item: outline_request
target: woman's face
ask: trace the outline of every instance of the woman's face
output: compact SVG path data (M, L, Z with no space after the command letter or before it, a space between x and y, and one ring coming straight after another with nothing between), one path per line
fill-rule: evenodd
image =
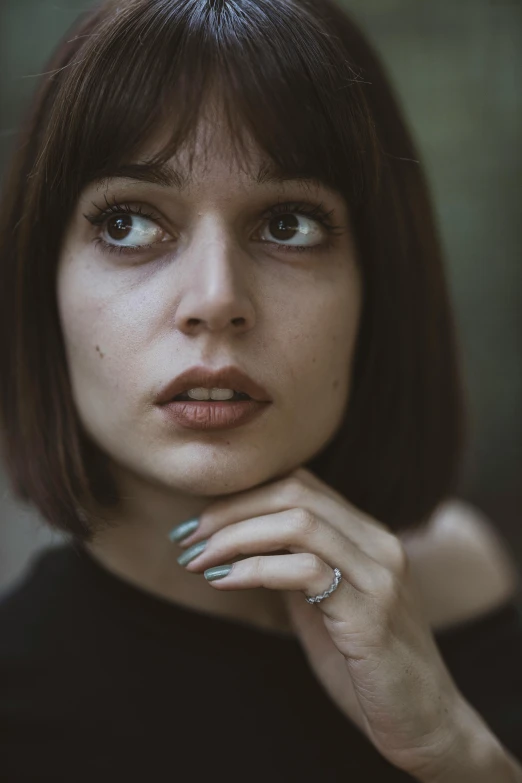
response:
M351 364L360 315L361 291L347 208L341 196L318 185L293 180L258 182L251 178L267 160L252 147L252 170L246 173L238 168L220 125L211 126L212 147L204 167L196 156L189 187L120 178L89 185L82 193L66 233L59 262L57 282L58 305L74 399L82 424L94 442L110 457L122 487L130 488L133 480L165 490L209 497L241 491L289 472L313 457L335 433L344 415L351 383ZM189 430L170 421L154 402L161 388L173 378L198 363L218 367L235 364L266 388L272 401L263 414L243 426L221 430ZM304 202L311 209L321 203L339 232L332 236L316 217L305 215L291 203ZM87 218L107 208L107 201L125 209L109 213L103 225L93 225ZM270 217L269 210L280 202L291 202L285 213ZM182 153L169 163L185 175L186 159ZM201 123L196 142L209 145ZM129 253L119 251L131 245L139 248ZM128 208L142 212L133 217Z

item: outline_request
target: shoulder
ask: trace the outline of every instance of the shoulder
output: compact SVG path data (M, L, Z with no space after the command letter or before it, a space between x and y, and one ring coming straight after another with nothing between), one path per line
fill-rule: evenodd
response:
M29 660L36 654L58 655L65 645L65 640L70 637L62 632L67 627L75 639L81 627L80 615L82 606L82 596L77 588L71 568L67 569L67 554L65 549L52 547L37 553L28 564L25 570L16 580L0 593L0 661L6 658L12 660Z
M478 509L463 501L452 499L439 508L424 530L398 535L408 555L411 572L418 587L431 625L434 630L463 622L478 617L516 597L520 584L520 578L516 563L508 551L507 543L488 518Z

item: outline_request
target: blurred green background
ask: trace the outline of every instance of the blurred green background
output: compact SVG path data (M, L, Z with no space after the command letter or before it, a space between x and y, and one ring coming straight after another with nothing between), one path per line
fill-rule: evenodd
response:
M398 92L427 169L447 259L447 271L458 324L473 430L465 462L460 496L484 511L508 540L522 565L522 288L521 259L522 105L520 87L522 68L522 3L515 0L341 0L345 8L357 19L382 56ZM92 6L85 0L2 0L0 43L0 175L5 170L20 117L27 106L49 53L80 12ZM24 543L14 529L0 534L5 563L7 545L20 563L25 546L34 546L34 537L28 533ZM13 520L20 509L12 501L4 479L4 508Z

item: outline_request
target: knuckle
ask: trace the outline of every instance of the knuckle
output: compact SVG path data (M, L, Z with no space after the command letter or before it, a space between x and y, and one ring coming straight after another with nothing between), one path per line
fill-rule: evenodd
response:
M298 477L290 477L283 482L281 489L282 500L289 505L299 505L303 498L306 492L306 486Z
M307 577L308 578L314 579L323 574L324 570L324 564L320 557L312 553L302 553L303 563L303 567Z
M250 558L250 565L256 578L260 581L262 581L264 572L264 567L266 564L266 559L262 556L255 556Z
M408 566L408 558L405 547L396 535L390 533L386 554L388 567L395 573L401 575L405 574Z
M319 523L315 515L307 509L299 508L293 509L292 520L296 529L300 534L309 535L317 531Z

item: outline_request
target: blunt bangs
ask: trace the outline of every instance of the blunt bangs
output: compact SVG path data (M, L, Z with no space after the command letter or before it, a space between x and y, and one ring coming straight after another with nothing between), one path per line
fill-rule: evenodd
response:
M68 68L50 120L54 131L47 158L41 161L60 201L73 203L86 183L109 176L113 167L138 160L145 145L159 131L167 128L168 142L147 162L159 168L185 145L193 161L195 132L204 108L217 95L239 165L248 166L247 142L251 138L284 176L317 180L342 194L349 205L359 204L363 198L370 198L376 185L378 156L375 136L358 75L331 29L308 14L306 4L278 3L276 16L273 2L224 2L152 0L127 4L121 12L109 16L96 35L89 37L78 53L75 64ZM67 123L62 120L66 95L68 112ZM50 151L61 150L58 166Z

